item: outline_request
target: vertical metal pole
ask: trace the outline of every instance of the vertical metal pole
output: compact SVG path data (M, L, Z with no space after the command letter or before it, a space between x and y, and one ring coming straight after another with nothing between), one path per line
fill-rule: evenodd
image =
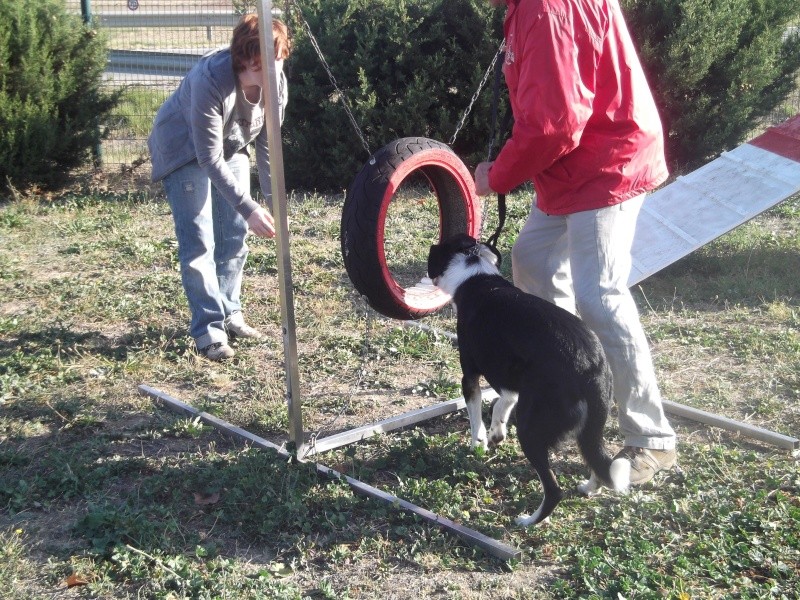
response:
M305 448L299 380L293 292L284 169L280 128L279 107L272 26L272 0L262 0L257 3L261 41L260 45L265 105L265 126L267 130L274 216L277 236L277 249L286 378L290 439L294 443L297 456L302 458L305 453Z
M92 20L91 0L81 0L81 12L83 21L86 25L91 26ZM100 168L102 161L102 147L99 140L93 149L93 162L95 168ZM97 126L99 132L99 122Z
M91 13L91 0L81 0L81 11L84 23L89 24L91 21L92 16Z

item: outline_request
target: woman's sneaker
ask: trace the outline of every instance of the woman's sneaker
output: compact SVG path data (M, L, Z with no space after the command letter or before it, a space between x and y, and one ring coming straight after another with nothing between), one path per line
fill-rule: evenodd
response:
M234 350L225 342L217 342L204 347L199 352L208 359L214 361L220 361L232 358L235 354Z
M236 319L227 318L225 322L225 328L228 334L231 335L242 338L247 338L259 340L265 336L260 331L246 324L242 318Z

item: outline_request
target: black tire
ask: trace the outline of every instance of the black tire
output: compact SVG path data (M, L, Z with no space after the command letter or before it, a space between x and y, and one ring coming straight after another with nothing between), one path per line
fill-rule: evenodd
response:
M387 265L384 250L384 229L386 213L395 191L411 173L419 173L426 178L437 199L440 214L439 233L440 241L458 233L466 233L474 237L479 236L480 214L472 177L465 165L446 144L422 137L409 137L396 140L377 151L362 168L349 188L344 205L341 224L341 246L347 273L353 284L375 310L388 317L404 320L421 318L436 311L448 302L450 298L430 284L422 272L419 284L404 288L393 277Z

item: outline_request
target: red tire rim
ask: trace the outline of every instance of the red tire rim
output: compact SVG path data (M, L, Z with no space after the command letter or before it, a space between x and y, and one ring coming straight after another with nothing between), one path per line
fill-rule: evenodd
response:
M403 287L395 279L390 271L384 249L386 217L392 198L403 182L413 173L418 172L426 178L437 198L439 210L439 242L443 237L443 225L449 217L448 211L454 210L460 201L466 212L467 234L477 238L480 232L480 212L478 208L479 201L475 191L473 178L464 164L453 152L442 149L429 149L414 154L397 166L390 178L381 203L378 219L377 243L378 257L384 282L392 295L398 303L409 308L409 318L418 318L439 309L450 301L450 296L434 286L426 276L413 286Z

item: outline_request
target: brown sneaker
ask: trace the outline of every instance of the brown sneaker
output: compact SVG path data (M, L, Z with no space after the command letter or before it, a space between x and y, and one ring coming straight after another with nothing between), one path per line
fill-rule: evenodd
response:
M248 338L258 340L264 339L264 335L256 329L246 324L242 318L234 319L229 318L225 320L225 329L229 335L242 338Z
M208 359L214 361L220 361L232 358L235 354L234 350L226 343L221 342L217 342L204 347L199 352Z
M631 465L630 481L630 485L641 485L651 480L657 472L674 467L677 461L677 454L675 449L667 450L648 449L630 446L625 446L614 458L623 458L629 461Z

